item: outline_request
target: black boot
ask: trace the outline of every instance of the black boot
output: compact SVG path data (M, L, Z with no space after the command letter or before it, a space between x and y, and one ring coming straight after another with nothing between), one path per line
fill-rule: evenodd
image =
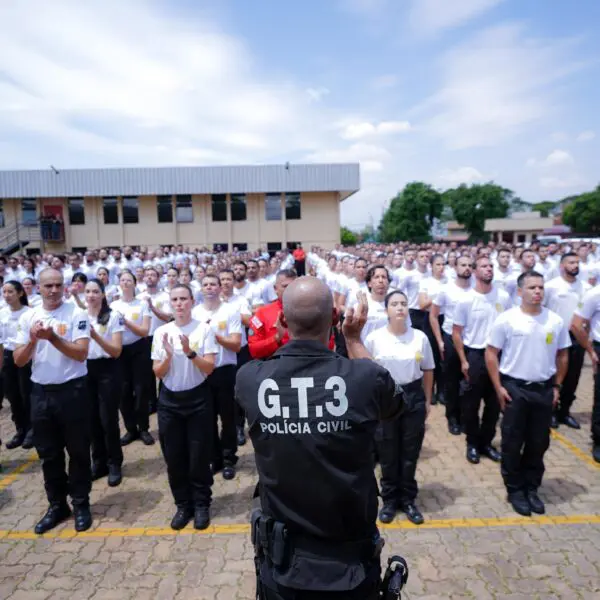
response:
M210 514L209 507L205 506L200 506L195 509L194 522L194 528L197 530L203 530L207 529L210 524Z
M22 446L26 436L24 430L17 430L15 434L6 444L6 448L10 450Z
M170 524L171 528L175 530L180 530L185 528L194 515L194 512L188 507L179 507Z
M394 519L396 515L397 509L396 511L396 506L392 503L385 503L379 513L379 520L383 523L387 524L391 523Z
M110 487L115 487L119 485L122 481L122 475L121 466L117 465L109 465L108 470L108 477L107 482Z
M523 491L520 490L509 494L507 499L517 513L524 516L531 516L531 508L528 499Z
M69 518L72 514L70 509L66 502L62 503L51 504L46 513L36 525L34 531L37 534L42 534L52 529L62 522Z
M34 445L33 440L33 430L29 429L26 434L25 438L22 444L22 448L25 449L29 449L33 448Z
M91 526L93 521L90 506L74 506L75 530L78 532L82 532L88 530Z

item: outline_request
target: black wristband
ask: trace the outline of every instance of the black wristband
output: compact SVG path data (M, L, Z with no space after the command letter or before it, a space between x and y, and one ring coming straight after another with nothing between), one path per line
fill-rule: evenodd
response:
M197 357L197 353L194 351L193 351L186 355L188 359L192 360Z

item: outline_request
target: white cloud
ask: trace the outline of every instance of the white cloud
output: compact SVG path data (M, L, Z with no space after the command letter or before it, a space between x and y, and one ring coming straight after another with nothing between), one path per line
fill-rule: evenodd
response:
M323 87L317 88L309 88L305 91L311 100L317 102L323 99L324 96L330 94L330 89Z
M430 114L425 128L433 136L444 140L448 148L459 149L497 145L520 133L533 123L549 116L555 110L553 90L556 82L581 66L571 60L569 44L551 41L540 41L528 37L522 27L515 25L504 25L482 31L469 41L460 45L445 55L441 62L443 84L440 90L413 112Z
M33 0L27 3L0 3L0 22L4 23L0 44L0 138L18 140L25 134L36 141L29 151L0 154L0 167L40 167L59 159L70 160L69 166L254 163L271 161L283 154L312 151L334 134L327 131L331 119L310 100L326 95L325 87L303 93L288 80L274 80L260 72L248 48L208 19L188 20L176 19L160 11L154 2L134 0L124 3L112 0L92 5L71 0L62 0L49 4L43 0Z
M580 133L576 138L578 142L584 142L593 140L596 136L595 132L590 130L588 130Z
M542 163L545 166L551 166L570 165L574 163L573 157L567 152L563 150L554 150L546 157Z
M341 133L341 137L348 140L361 139L367 137L382 135L387 135L405 133L411 130L411 126L409 122L405 121L383 121L376 124L369 122L355 122L344 125Z
M551 189L562 190L568 188L580 188L586 184L584 178L577 174L572 174L564 177L548 176L540 178L540 187L547 189Z
M358 142L347 147L327 150L319 150L309 155L309 160L316 162L360 162L362 171L383 171L385 163L391 159L392 155L386 148L377 145Z
M454 187L464 183L465 184L469 184L483 182L487 179L480 171L473 167L462 167L455 169L446 169L441 172L437 178L437 182L444 187Z
M412 28L421 35L431 35L443 30L459 26L493 8L505 0L413 0L409 18Z

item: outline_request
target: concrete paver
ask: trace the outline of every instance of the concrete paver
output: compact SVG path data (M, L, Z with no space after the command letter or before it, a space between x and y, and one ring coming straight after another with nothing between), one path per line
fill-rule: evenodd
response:
M108 488L104 479L94 483L92 494L94 529L82 535L75 535L71 521L40 539L31 530L46 508L41 471L34 452L0 450L4 472L0 477L0 599L150 599L241 599L254 597L254 574L247 522L256 476L250 446L243 447L237 478L230 482L216 476L212 511L214 527L199 534L190 529L176 535L168 526L174 510L159 446L148 447L136 442L125 449L124 482L119 488ZM464 438L448 435L441 407L433 407L418 471L421 489L418 501L426 519L424 527L414 527L402 516L382 531L386 540L385 557L391 552L404 555L411 569L406 598L574 599L600 597L600 466L591 460L589 431L592 394L591 369L585 367L573 413L583 425L579 432L560 426L546 457L547 470L540 496L547 502L547 516L530 519L517 517L507 505L498 466L487 459L475 467L464 460ZM8 439L13 430L7 406L0 413L1 438Z

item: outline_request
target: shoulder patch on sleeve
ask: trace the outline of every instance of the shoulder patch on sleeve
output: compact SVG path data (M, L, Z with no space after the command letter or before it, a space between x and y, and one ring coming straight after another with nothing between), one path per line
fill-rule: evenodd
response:
M87 322L86 320L83 320L79 321L77 328L79 330L85 330L87 327Z
M258 330L262 328L263 324L261 320L255 315L250 319L249 323L254 330Z

